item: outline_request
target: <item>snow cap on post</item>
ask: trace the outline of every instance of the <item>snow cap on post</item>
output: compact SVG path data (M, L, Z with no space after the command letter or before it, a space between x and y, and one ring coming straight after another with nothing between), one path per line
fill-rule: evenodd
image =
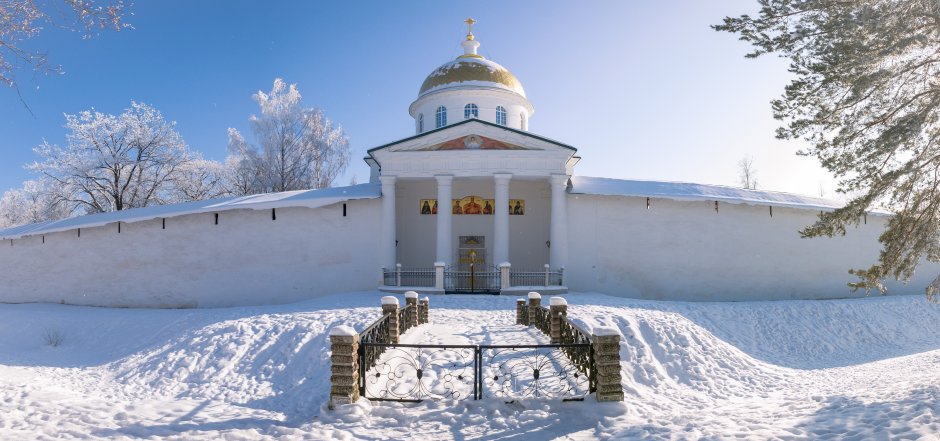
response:
M429 297L426 296L421 299L420 300L424 302L429 302Z
M552 297L549 299L550 305L551 306L567 306L567 301L562 297L554 296L556 297Z
M612 327L596 327L592 329L592 334L596 336L621 336L619 329Z
M528 292L528 299L541 299L541 295L537 292L532 291L534 292Z
M358 335L354 328L346 325L340 325L332 328L329 334L331 336L354 336Z
M509 262L503 262L498 265L501 268L511 267L511 263Z
M417 299L418 297L418 293L414 291L408 291L404 293L405 298Z
M399 301L396 297L392 296L385 296L381 298L381 304L384 305L394 305L398 306L399 305Z

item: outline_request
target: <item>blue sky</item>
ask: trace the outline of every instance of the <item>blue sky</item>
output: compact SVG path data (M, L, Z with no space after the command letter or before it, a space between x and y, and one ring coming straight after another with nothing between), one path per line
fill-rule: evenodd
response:
M369 174L361 159L369 148L412 135L414 125L407 111L427 73L461 53L459 44L467 29L461 21L473 15L481 54L507 67L520 79L537 111L530 121L530 131L576 146L583 159L576 169L577 175L737 185L737 162L745 155L754 156L760 188L818 195L821 185L830 198L835 185L812 159L794 156L801 144L775 140L769 101L779 95L788 79L785 61L777 58L743 59L749 47L732 36L709 29L724 16L756 11L756 0L669 1L543 2L281 2L187 2L179 1L139 2L131 7L133 30L106 33L92 39L57 29L48 29L27 45L47 51L52 62L62 65L65 75L37 77L29 71L17 71L22 93L34 115L25 110L13 89L0 88L0 192L32 177L21 166L38 158L31 151L43 140L64 144L64 114L92 108L117 115L134 100L154 105L173 121L189 145L211 159L223 160L226 154L226 129L233 126L249 136L247 118L258 110L250 95L258 90L269 90L276 76L297 84L307 105L319 107L346 130L352 149L351 167L337 185L345 185L354 174L363 183Z

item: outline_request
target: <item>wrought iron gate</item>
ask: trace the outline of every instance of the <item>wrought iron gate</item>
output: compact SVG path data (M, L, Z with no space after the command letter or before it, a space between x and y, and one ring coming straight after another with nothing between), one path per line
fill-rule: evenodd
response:
M465 270L454 267L447 267L445 270L445 291L449 293L499 293L500 289L500 273L499 268L491 265L471 265Z
M481 399L486 396L508 399L537 398L553 398L565 400L580 400L597 389L592 345L588 344L517 345L422 345L375 343L361 343L359 348L360 364L360 393L363 397L374 400L417 402L427 399Z

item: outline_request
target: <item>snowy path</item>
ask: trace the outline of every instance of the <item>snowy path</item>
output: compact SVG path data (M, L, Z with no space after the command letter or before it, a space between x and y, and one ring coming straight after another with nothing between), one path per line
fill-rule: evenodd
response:
M624 335L621 353L627 402L611 403L522 400L509 405L497 399L411 404L365 402L327 412L329 350L326 332L342 323L362 329L379 317L379 293L342 294L293 305L206 310L146 310L89 308L54 305L0 305L0 439L455 439L768 439L940 439L940 336L931 326L940 322L940 306L915 296L829 301L718 303L652 302L576 293L568 295L570 316L587 328L612 325ZM403 342L461 344L547 343L547 338L536 330L514 325L514 298L487 296L439 296L431 298L431 324L419 326L403 336ZM59 347L44 345L43 336L53 329L65 337Z

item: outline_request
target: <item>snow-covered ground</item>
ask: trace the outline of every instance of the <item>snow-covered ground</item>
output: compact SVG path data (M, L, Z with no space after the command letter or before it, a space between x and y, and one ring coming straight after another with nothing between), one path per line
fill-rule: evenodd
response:
M499 399L407 404L362 401L330 411L326 409L329 378L328 329L345 323L361 330L380 315L378 292L336 295L293 305L192 310L105 309L57 305L0 305L0 439L317 439L701 439L940 439L940 306L919 297L885 297L848 300L721 303L652 302L581 293L568 294L569 316L587 327L617 327L624 336L621 352L626 399L625 403L569 402L528 399L508 404ZM514 298L491 296L431 296L431 324L412 329L405 337L408 342L534 343L544 338L535 331L514 326ZM61 338L58 347L47 344Z

